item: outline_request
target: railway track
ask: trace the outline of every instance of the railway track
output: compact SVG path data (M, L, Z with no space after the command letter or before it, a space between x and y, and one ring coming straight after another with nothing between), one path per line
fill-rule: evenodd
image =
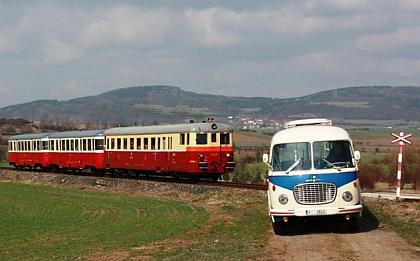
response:
M19 172L32 172L53 174L62 175L85 176L108 179L117 178L123 179L142 180L158 182L175 183L209 186L220 187L234 188L256 190L267 190L267 185L262 184L240 183L225 181L196 180L192 179L176 178L169 176L157 176L145 175L123 174L102 174L82 172L58 172L38 170L20 170L12 168L0 167L0 170L3 170Z

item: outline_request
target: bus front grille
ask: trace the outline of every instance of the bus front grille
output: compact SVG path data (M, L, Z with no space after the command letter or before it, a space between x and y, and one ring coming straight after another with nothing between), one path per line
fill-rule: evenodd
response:
M296 201L300 204L309 204L307 205L316 204L326 204L331 202L335 200L337 190L335 185L330 183L309 183L305 184L301 184L294 187L294 196Z

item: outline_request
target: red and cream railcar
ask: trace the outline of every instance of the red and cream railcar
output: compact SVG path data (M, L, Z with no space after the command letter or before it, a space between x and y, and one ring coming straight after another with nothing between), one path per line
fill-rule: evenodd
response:
M73 131L52 133L48 137L49 159L49 168L66 169L80 169L103 170L105 169L104 146L104 130L89 130L87 131Z
M235 165L233 152L234 152L232 135L233 129L227 125L223 124L209 123L192 123L188 124L136 127L126 127L114 128L106 130L104 134L106 138L106 146L105 153L107 168L114 169L126 169L150 172L177 173L185 173L190 175L203 176L207 176L217 179L223 173L232 171Z
M43 168L48 167L48 137L49 133L40 133L38 134L25 134L13 136L10 137L8 143L8 160L9 164L14 166L17 168Z

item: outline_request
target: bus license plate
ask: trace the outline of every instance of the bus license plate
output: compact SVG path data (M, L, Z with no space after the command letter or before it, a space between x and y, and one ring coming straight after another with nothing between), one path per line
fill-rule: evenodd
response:
M316 209L314 210L306 210L306 214L307 216L320 215L324 215L326 214L326 210L324 209Z

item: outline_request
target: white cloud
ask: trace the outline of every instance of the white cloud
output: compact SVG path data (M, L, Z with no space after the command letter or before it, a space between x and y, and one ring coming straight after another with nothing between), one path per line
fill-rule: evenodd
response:
M412 45L420 47L420 26L408 26L397 29L397 31L392 33L382 34L373 34L364 36L358 39L357 42L358 47L363 50L373 51L377 51L381 52L386 51L393 49L398 49L406 47Z
M74 60L80 57L81 53L81 51L76 47L68 43L66 43L56 39L51 39L44 43L43 49L44 55L44 62L48 63L49 64L60 64L69 62Z
M200 10L195 10L191 9L185 12L185 16L189 26L195 36L197 41L204 45L211 46L228 46L236 43L240 40L246 40L244 34L262 33L289 34L300 34L302 35L320 33L340 33L344 31L361 31L382 26L390 20L386 14L378 13L348 15L326 16L305 13L304 8L298 8L290 6L280 8L264 9L256 11L234 11L222 8L211 8Z
M400 0L399 2L401 9L411 11L420 11L420 1L416 0Z
M188 24L197 41L206 46L227 46L236 43L239 39L238 35L228 30L223 22L232 22L237 15L233 12L222 9L216 8L208 8L210 9L198 10L194 10L190 9L185 12L185 17Z
M7 37L1 37L0 35L0 52L3 51L5 51L9 49L9 41L5 38Z
M401 77L409 77L418 76L420 72L420 59L411 59L395 58L392 58L388 59L381 59L371 66L372 67L384 73Z
M81 43L86 46L90 46L105 45L111 43L117 43L130 44L134 43L142 45L150 45L155 43L161 41L169 26L168 13L165 9L141 9L136 7L124 5L119 5L117 6L113 6L99 13L94 19L81 29L80 36Z

